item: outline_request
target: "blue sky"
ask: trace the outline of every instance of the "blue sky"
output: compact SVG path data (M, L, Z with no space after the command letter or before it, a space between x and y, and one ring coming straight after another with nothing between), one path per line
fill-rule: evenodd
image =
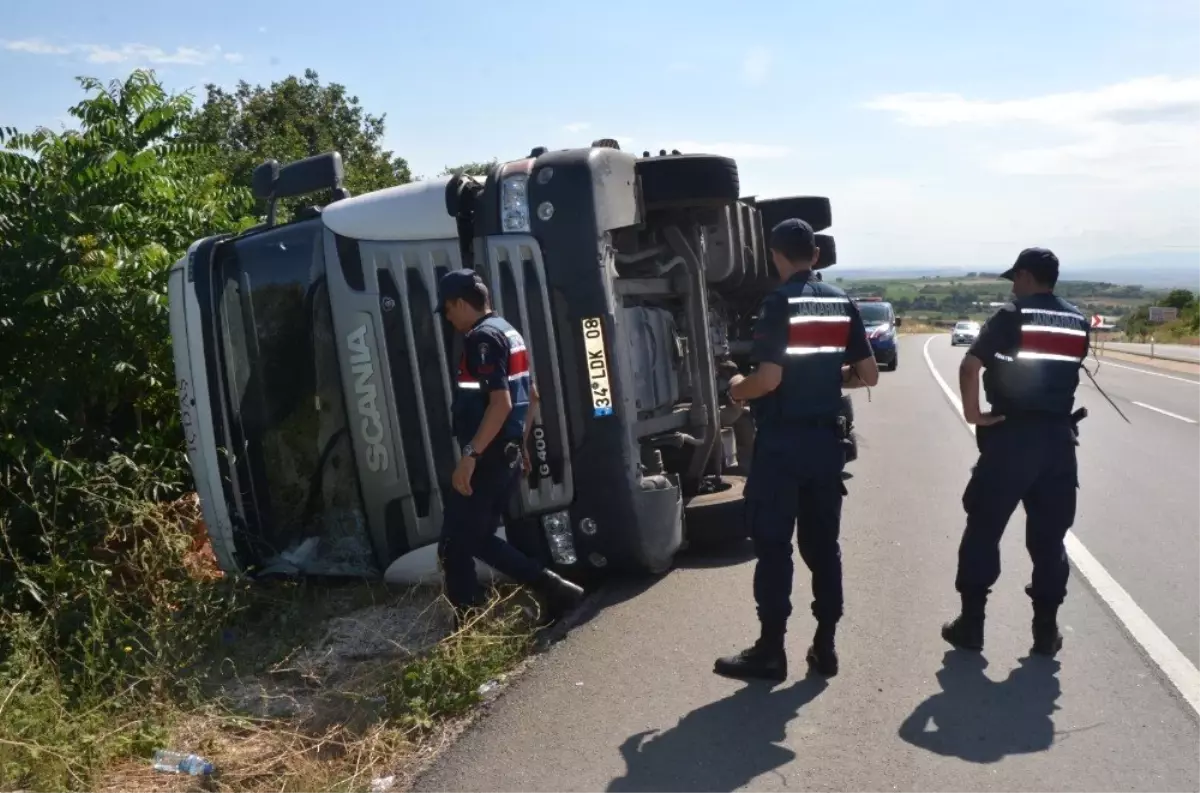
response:
M119 77L138 66L153 66L171 90L202 89L203 84L265 83L314 67L324 81L343 82L374 113L387 112L388 144L425 176L464 160L522 157L534 145L562 147L615 136L630 150L669 148L729 154L738 159L746 195L826 194L832 197L840 260L848 266L1001 265L1027 244L1051 245L1065 262L1154 250L1200 250L1200 4L1190 0L1052 0L1007 2L750 2L609 0L605 3L357 2L210 0L168 12L151 0L47 0L10 5L0 17L0 125L26 128L67 122L66 108L80 98L73 76Z

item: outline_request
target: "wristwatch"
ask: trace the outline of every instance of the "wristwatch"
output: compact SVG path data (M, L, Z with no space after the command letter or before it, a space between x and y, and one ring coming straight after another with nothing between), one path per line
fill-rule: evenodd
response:
M468 442L462 449L462 457L469 457L477 459L480 457L480 453L475 449L472 443Z

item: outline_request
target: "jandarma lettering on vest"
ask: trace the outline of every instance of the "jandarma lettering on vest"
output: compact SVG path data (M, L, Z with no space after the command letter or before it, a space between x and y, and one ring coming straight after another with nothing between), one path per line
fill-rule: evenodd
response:
M1023 307L1020 346L1017 357L1023 359L1057 360L1072 362L1082 361L1086 357L1087 345L1087 334L1082 316L1068 312Z
M849 336L851 319L849 315L849 299L838 297L815 297L803 296L788 298L792 314L789 325L787 354L792 356L844 352Z

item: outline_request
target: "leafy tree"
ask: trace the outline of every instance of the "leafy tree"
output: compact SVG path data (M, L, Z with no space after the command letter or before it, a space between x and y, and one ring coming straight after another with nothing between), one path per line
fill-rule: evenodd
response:
M458 166L448 166L438 175L442 176L462 175L486 177L491 167L497 164L497 160L493 159L489 162L470 162L462 164Z
M356 96L349 95L345 87L334 82L323 86L316 71L308 69L302 78L291 76L265 87L241 81L232 92L211 84L206 86L207 96L203 106L186 122L181 141L210 145L214 150L210 164L213 171L227 175L233 184L249 187L253 168L269 158L283 164L335 149L343 155L346 172L346 187L356 194L412 181L412 175L407 161L382 147L386 116L366 113Z
M9 453L37 446L58 453L72 443L83 456L103 458L142 432L139 442L161 441L176 419L165 291L168 268L195 238L237 226L253 206L248 191L230 187L206 168L204 150L175 142L173 137L192 109L189 97L168 95L150 72L138 71L125 80L104 84L92 78L79 79L87 97L70 110L80 129L57 133L43 127L27 134L10 128L0 131L0 317L0 439Z
M1173 289L1164 299L1160 301L1159 305L1166 307L1173 307L1179 310L1181 314L1196 303L1197 298L1195 294L1188 290L1184 289Z

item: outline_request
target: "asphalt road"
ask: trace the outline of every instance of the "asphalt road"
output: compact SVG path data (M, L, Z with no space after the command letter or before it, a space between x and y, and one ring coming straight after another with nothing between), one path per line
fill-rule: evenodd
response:
M675 571L657 580L617 584L603 593L601 610L545 655L416 783L419 790L990 790L1200 790L1198 716L1102 596L1073 568L1070 596L1060 615L1067 643L1056 661L1028 657L1030 608L1022 589L1030 574L1019 510L1003 542L1004 574L990 605L986 652L982 656L948 651L937 628L957 610L952 574L963 518L959 497L976 454L974 440L924 362L924 337L903 338L899 371L884 374L870 396L855 394L860 446L842 522L848 612L838 636L843 673L827 683L804 679L803 654L810 632L808 575L799 560L789 645L793 679L776 689L713 676L712 659L752 642L757 630L750 591L753 566L745 552L722 559L681 559ZM1170 404L1197 419L1195 385L1104 365L1098 378L1136 424L1125 425L1089 386L1081 396L1093 414L1083 425L1083 499L1075 534L1125 591L1194 663L1197 653L1197 426L1131 404ZM931 361L952 384L958 355L943 335L929 344Z
M1174 344L1154 344L1154 354L1159 357L1200 363L1200 347L1188 345ZM1118 351L1130 352L1143 355L1151 355L1151 344L1119 342L1106 342L1106 347Z

